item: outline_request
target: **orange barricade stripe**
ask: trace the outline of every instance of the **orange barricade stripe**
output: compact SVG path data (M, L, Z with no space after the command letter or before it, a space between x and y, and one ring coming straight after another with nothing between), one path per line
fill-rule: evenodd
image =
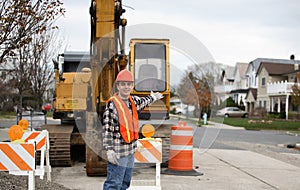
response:
M31 170L34 168L29 167L27 163L8 145L7 144L3 144L3 148L1 149L6 156L21 170Z
M21 144L21 145L24 149L25 150L33 157L34 157L34 146L28 146L28 144Z
M33 139L34 139L41 133L39 132L32 132L25 140L25 142L28 142L28 140Z
M42 138L44 139L41 139L40 143L39 141L36 148L38 150L40 150L46 143L46 137Z
M25 142L27 142L32 139L35 140L36 140L37 143L36 150L41 150L42 147L46 145L46 137L43 137L46 135L41 135L44 133L40 132L32 132L29 136L25 138Z
M134 155L135 159L139 161L140 162L148 162L148 160L138 151L136 151Z
M1 162L0 165L0 171L7 171L8 170Z
M161 154L150 142L145 140L146 141L141 140L139 141L143 146L144 147L158 160L162 159L161 158Z

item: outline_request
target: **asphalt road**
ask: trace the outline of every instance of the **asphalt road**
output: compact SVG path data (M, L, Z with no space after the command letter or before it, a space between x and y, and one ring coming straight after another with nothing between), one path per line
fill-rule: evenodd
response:
M47 118L47 119L45 122L45 120L44 116L37 116L39 117L34 117L33 120L33 126L38 126L44 124L45 124L46 121L49 124L56 124L61 122L58 120L54 120L51 118ZM13 119L0 119L0 128L8 128L12 126L13 125L17 124L17 118ZM25 118L23 119L28 119L29 123L30 123L31 120L29 118Z
M221 149L238 149L238 147L227 146L225 142L242 142L256 144L262 144L266 145L277 146L296 143L300 143L300 136L291 135L285 131L268 131L264 130L260 131L237 129L236 130L216 128L204 127L197 127L194 134L194 147L206 148ZM208 142L202 139L209 139L210 141Z

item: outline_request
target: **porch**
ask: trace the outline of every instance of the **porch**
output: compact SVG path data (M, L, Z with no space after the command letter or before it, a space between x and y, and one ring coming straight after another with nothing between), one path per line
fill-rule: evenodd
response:
M270 112L276 112L280 113L281 112L285 112L286 116L286 119L288 119L288 115L289 111L295 111L292 109L294 109L291 103L291 98L292 88L295 84L299 86L300 86L300 83L289 82L285 81L282 81L278 82L268 83L267 88L267 93L270 98Z

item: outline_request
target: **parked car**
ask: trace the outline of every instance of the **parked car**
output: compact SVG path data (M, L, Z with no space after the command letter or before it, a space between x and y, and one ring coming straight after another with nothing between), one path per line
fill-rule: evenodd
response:
M195 109L195 106L183 104L180 99L174 99L170 101L170 108L171 112L173 112L175 114L192 114Z
M249 114L248 113L248 112L242 110L237 107L225 107L225 108L218 110L216 114L218 116L227 117L225 118L230 117L240 117L247 118Z

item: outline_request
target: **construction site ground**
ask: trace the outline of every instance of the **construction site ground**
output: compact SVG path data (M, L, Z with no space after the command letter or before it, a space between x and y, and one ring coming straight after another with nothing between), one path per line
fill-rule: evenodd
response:
M279 153L276 155L273 153L268 154L268 150L264 151L256 151L252 149L239 148L235 149L226 149L210 148L206 149L198 148L193 148L193 170L204 175L191 176L187 176L182 172L177 172L177 175L173 175L165 174L168 168L162 168L161 181L162 190L202 189L210 190L222 189L239 190L243 189L250 190L272 189L295 190L299 189L300 185L300 155L299 150L291 153ZM63 167L53 168L52 173L52 182L58 185L62 189L91 190L101 190L106 177L87 177L85 171L85 163L76 163L71 167ZM155 167L143 167L137 165L133 175L132 185L153 185L155 178ZM231 130L244 130L242 129L221 124L205 125L205 127L214 127L223 128ZM7 128L0 129L0 141L7 139ZM44 180L37 183L47 183ZM25 190L26 184L22 183ZM4 184L0 184L2 190ZM258 147L259 150L265 147Z

